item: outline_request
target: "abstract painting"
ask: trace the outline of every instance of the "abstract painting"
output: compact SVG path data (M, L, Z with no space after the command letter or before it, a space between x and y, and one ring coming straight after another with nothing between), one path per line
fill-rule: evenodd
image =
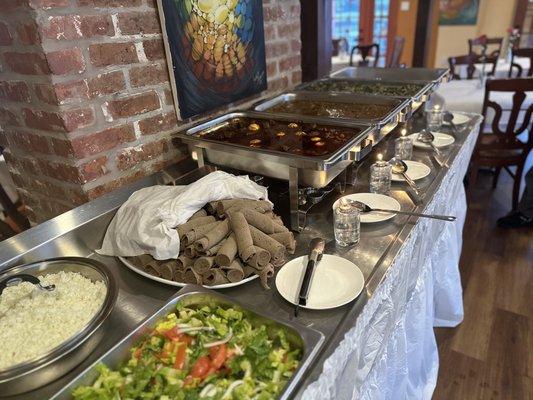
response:
M440 0L440 10L439 25L476 25L479 7L479 0Z
M267 86L262 4L262 0L158 0L162 22L166 29L165 46L171 57L175 93L177 96L180 118L185 119L242 99L265 90Z

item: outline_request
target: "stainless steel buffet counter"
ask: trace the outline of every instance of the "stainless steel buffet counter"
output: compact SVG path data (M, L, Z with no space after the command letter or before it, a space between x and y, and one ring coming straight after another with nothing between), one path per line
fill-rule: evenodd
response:
M120 286L117 304L107 323L106 334L96 351L80 365L64 377L43 388L9 399L47 399L129 332L140 322L155 311L175 292L175 288L147 280L126 268L115 258L96 255L94 249L99 247L108 224L119 206L136 190L150 185L168 183L171 177L178 178L177 184L192 182L208 170L198 170L192 159L187 161L86 204L0 243L0 270L16 264L60 256L85 256L101 261L111 269ZM340 255L354 262L363 272L366 282L366 288L356 301L334 310L322 311L301 310L299 318L301 323L319 330L325 334L326 340L308 375L301 381L295 393L297 398L301 397L304 388L320 375L324 362L333 352L346 333L354 324L361 311L386 275L392 262L401 251L404 243L417 223L419 218L398 216L388 222L371 226L362 226L360 243L356 247L345 250L334 247L331 206L341 194L332 193L308 212L306 229L297 236L297 250L293 257L305 254L310 239L319 235L331 241L325 252ZM282 299L271 282L272 289L265 291L256 280L239 287L223 290L224 294L237 299L242 303L254 305L275 313L281 318L293 320L293 307ZM420 182L424 198L421 204L416 205L402 184L393 183L392 194L401 204L404 210L423 211L438 189L448 172L448 168L439 168L430 152L415 150L413 159L431 165L432 173ZM480 117L474 117L471 121L461 128L455 143L444 151L448 165L452 165L465 140L477 128ZM346 188L346 193L368 191L368 166L373 161L368 158L355 167L354 185ZM385 159L392 158L394 131L373 151L384 153Z

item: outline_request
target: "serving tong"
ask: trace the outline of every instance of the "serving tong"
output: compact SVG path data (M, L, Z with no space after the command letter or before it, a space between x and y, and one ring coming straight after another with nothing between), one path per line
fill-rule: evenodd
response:
M324 250L326 244L324 239L320 238L315 238L311 240L309 247L309 254L308 261L306 266L304 276L300 288L298 296L298 302L295 306L294 313L295 317L297 317L299 312L300 305L306 306L309 294L310 286L313 274L316 267L320 261L322 257Z

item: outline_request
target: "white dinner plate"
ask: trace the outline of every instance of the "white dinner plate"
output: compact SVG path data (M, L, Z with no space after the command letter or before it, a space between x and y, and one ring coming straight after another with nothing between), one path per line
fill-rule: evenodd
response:
M306 306L300 306L304 308L318 310L330 309L344 305L354 300L362 291L364 287L364 276L358 267L350 261L338 256L324 254L321 260L315 268L309 290L309 295ZM281 296L293 304L297 304L299 291L307 263L308 256L303 256L292 260L287 263L281 268L276 277L276 287Z
M432 133L436 139L433 142L434 146L438 148L445 147L450 145L456 141L453 136L444 133L438 132ZM419 141L417 139L419 132L407 136L413 141L413 145L418 148L429 149L431 148L429 144L426 144Z
M469 120L470 122L470 117L464 114L455 112L451 114L453 114L453 120L452 122L456 125L461 125L467 123ZM447 122L444 122L444 124L449 125L451 125Z
M407 176L413 180L418 180L422 179L426 177L431 173L431 169L426 165L420 162L408 160L404 160L404 161L408 168L406 172ZM400 174L392 173L392 178L391 176L392 181L401 182L405 181L404 177Z
M379 208L395 210L400 210L401 206L399 202L393 198L382 194L368 193L357 193L344 196L336 201L333 205L333 210L337 207L342 198L361 202L373 208ZM360 219L361 223L375 223L385 221L392 218L397 214L390 213L370 212L368 213L361 213Z
M150 274L140 269L131 263L125 258L119 256L120 261L127 267L131 270L147 278L158 282L177 287L184 287L187 283L173 281L161 278ZM229 288L242 285L246 283L259 277L258 275L253 275L238 282L229 283L218 285L210 286L202 285L206 288L211 289L220 289Z

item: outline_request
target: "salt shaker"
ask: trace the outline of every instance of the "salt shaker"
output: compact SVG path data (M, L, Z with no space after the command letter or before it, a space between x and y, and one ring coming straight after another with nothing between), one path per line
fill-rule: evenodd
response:
M392 166L388 163L382 160L382 154L378 154L378 159L375 163L370 166L370 193L386 194L390 191L391 181L391 172Z
M395 140L395 157L404 160L409 160L412 158L413 148L413 143L410 138L406 136L406 130L402 128L401 134L402 135Z
M342 198L341 198L338 206L334 210L334 232L335 240L337 244L344 247L354 245L358 243L360 239L360 215L359 208L355 202Z

